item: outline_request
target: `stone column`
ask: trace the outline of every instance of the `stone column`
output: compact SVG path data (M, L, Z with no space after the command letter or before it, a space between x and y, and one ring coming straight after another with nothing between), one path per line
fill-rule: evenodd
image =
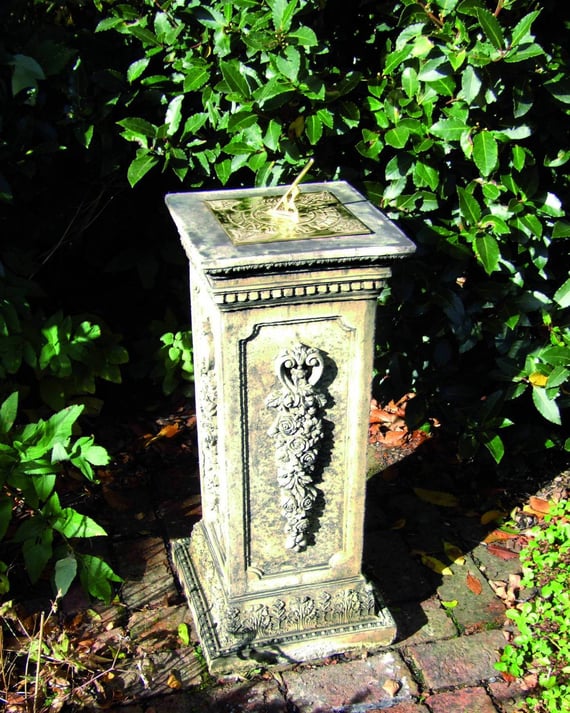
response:
M395 623L374 588L361 574L368 422L377 297L390 273L390 262L414 251L414 246L391 222L345 182L304 185L297 201L300 213L293 222L273 209L284 188L202 192L169 195L166 200L189 259L203 517L188 538L173 542L173 558L185 590L210 671L226 672L283 661L297 661L391 643L395 633Z

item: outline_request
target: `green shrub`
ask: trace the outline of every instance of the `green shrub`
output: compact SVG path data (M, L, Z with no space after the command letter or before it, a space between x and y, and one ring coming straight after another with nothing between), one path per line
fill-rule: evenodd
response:
M41 311L30 306L28 293L35 288L27 282L4 276L0 278L0 379L7 381L3 390L16 387L30 392L30 374L36 380L41 401L55 411L59 410L72 403L82 403L91 414L98 413L102 403L95 395L96 381L100 379L114 383L121 383L120 366L128 361L128 355L124 347L118 344L119 338L88 315L65 316L61 310L45 319Z
M316 160L313 178L350 180L398 222L418 245L417 257L396 268L378 333L378 369L396 395L414 388L417 420L433 414L458 438L460 455L470 459L483 444L497 463L508 447L512 452L570 446L560 427L568 401L570 366L568 251L570 229L565 210L568 201L570 148L566 130L570 109L567 43L568 23L552 2L523 0L436 0L428 5L414 0L360 5L355 13L334 0L271 0L257 4L249 0L171 1L157 5L151 0L130 4L96 0L101 15L97 34L117 33L134 57L128 67L116 68L130 88L116 98L126 108L117 128L134 149L127 173L131 185L137 184L154 168L171 171L189 188L205 185L264 185L291 180L312 154Z
M538 692L528 700L531 709L551 713L567 713L570 709L570 622L567 617L570 609L570 502L566 501L559 504L545 519L544 525L534 528L529 545L520 553L525 575L520 586L535 591L535 596L516 609L510 609L506 615L515 622L518 631L513 644L506 647L497 668L518 678L530 673L536 674L538 679Z
M100 240L83 229L106 201L99 196L125 177L139 197L145 185L158 201L178 180L182 189L290 182L311 155L316 159L312 179L348 179L398 222L418 245L417 257L395 266L377 334L377 367L386 399L414 390L418 395L409 414L420 422L433 415L456 440L463 459L487 451L497 463L505 455L570 445L563 428L570 390L568 218L570 146L566 129L570 111L566 11L551 0L447 0L362 3L349 11L339 0L193 0L79 1L9 0L3 7L3 39L0 43L0 105L3 121L4 196L12 204L5 223L10 244L4 259L7 266L39 261L48 280L50 262L41 264L41 256L57 250L72 223L75 244L85 241L84 263L94 260ZM141 247L136 227L129 225L135 244L125 253L126 236L106 244L118 253L145 257L145 270L159 264ZM53 216L54 195L67 198ZM30 205L43 207L43 220L36 219ZM21 225L30 238L22 244Z
M89 517L61 504L57 489L58 477L68 463L90 481L94 480L94 466L107 465L109 458L106 449L95 444L92 436L72 436L73 428L82 410L82 405L71 406L55 414L45 421L41 419L23 426L17 426L18 392L13 392L0 407L0 542L4 545L15 544L22 555L26 571L32 584L38 581L49 562L54 563L53 580L56 593L65 594L77 574L86 590L94 596L108 600L111 594L111 582L121 581L100 557L82 553L76 546L76 539L104 536L106 531ZM4 561L0 569L0 594L9 591L9 566Z

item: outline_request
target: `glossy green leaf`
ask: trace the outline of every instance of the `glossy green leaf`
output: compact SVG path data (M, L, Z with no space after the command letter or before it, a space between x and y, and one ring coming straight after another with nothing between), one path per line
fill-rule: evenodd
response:
M481 217L481 209L479 204L472 194L459 186L457 189L461 214L465 220L470 225L477 225Z
M37 582L52 556L52 552L53 532L50 528L46 528L33 538L26 539L22 545L22 551L24 558L25 568L33 585Z
M322 123L320 119L317 115L312 114L307 117L305 121L305 132L310 143L313 145L317 144L321 138L323 133L323 128Z
M523 40L529 37L531 26L539 15L541 11L537 10L529 13L517 23L512 32L511 46L516 46Z
M556 402L548 396L546 389L539 387L532 387L532 397L534 405L540 414L547 420L557 425L561 425L561 417L559 408Z
M491 274L498 269L500 256L500 249L497 241L492 235L485 235L475 237L475 248L477 255L483 266L487 274Z
M564 366L562 367L570 366L570 347L554 346L547 348L540 351L539 356L541 360L553 366Z
M214 167L216 174L222 185L225 185L229 179L232 173L232 163L230 159L226 159L216 163Z
M553 298L556 303L563 309L570 307L570 277L559 287L555 293Z
M285 56L281 55L277 55L275 58L275 65L280 73L290 81L294 83L297 82L300 68L300 53L294 46L288 46L285 51Z
M221 61L219 66L230 93L243 98L249 98L251 95L251 91L248 83L242 71L240 64L237 60L233 60L229 61Z
M412 51L412 47L407 45L403 48L390 53L386 57L383 70L384 74L389 75L404 61L409 57Z
M135 81L144 73L150 62L150 57L146 57L141 59L137 60L130 65L127 71L127 78L130 83Z
M55 589L58 593L58 596L64 596L68 591L77 573L77 561L74 555L70 555L61 559L60 559L55 563L54 576Z
M419 89L420 85L417 73L412 67L407 67L403 70L401 79L402 87L409 98L413 98L417 93Z
M92 519L85 515L79 513L72 508L63 508L53 523L53 528L68 538L83 538L101 536L106 535L106 531Z
M159 157L145 149L139 149L136 154L136 158L130 163L127 173L127 177L130 185L133 187L155 166L159 163Z
M496 17L489 11L483 8L479 8L476 12L479 22L488 39L496 50L500 50L504 48L505 42L502 28L500 23Z
M165 122L167 126L167 136L174 136L180 125L182 117L182 103L184 99L184 95L181 94L176 96L170 101L166 111Z
M288 32L287 36L287 40L293 44L296 44L305 47L312 47L318 44L318 38L314 31L308 27L304 26L296 29L296 30Z
M498 147L497 142L493 135L487 131L482 131L474 136L473 141L473 159L478 168L483 176L487 177L497 168L498 162Z
M134 135L138 135L153 138L157 135L157 126L142 118L138 117L130 117L117 122L117 124L130 132Z
M466 100L469 104L473 103L476 98L480 93L482 85L482 81L479 77L475 69L471 66L467 66L462 74L461 83L461 89L460 96Z
M207 83L210 77L210 72L207 65L200 65L196 66L193 66L186 70L184 78L183 88L185 93L190 93L200 88Z
M403 148L406 144L410 135L409 129L405 127L396 127L386 132L384 139L386 143L394 148L398 149Z
M0 433L7 434L12 429L17 415L19 395L17 390L5 399L0 408Z
M469 131L470 127L462 120L458 118L450 118L437 121L429 129L432 134L447 141L459 141L464 132Z
M81 554L77 556L80 578L85 590L95 597L107 602L111 599L112 591L111 582L121 582L122 580L101 558L90 555Z
M495 463L500 463L504 455L505 451L504 443L499 435L496 434L484 442L485 446L494 459Z

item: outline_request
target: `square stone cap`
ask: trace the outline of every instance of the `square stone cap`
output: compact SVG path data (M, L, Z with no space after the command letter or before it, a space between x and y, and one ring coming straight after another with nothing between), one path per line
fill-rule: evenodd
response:
M287 186L262 188L236 189L170 194L166 196L166 204L178 229L183 246L190 261L205 274L223 276L243 272L251 274L273 270L279 271L288 267L299 268L321 265L328 267L356 264L383 265L414 252L416 247L387 217L345 181L302 184L301 194L325 192L333 195L350 213L362 223L366 234L341 235L269 242L249 242L242 244L234 244L209 206L212 201L284 195Z

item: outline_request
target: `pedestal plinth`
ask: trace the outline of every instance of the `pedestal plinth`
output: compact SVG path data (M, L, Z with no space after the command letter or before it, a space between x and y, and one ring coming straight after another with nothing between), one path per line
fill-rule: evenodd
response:
M212 672L236 671L260 662L297 661L391 643L395 633L395 623L374 588L361 574L368 421L377 297L390 273L390 262L414 251L414 245L360 194L344 182L304 185L300 196L298 221L294 225L269 214L284 188L170 194L166 200L189 259L203 517L188 538L173 542L174 561L186 592L207 662Z

